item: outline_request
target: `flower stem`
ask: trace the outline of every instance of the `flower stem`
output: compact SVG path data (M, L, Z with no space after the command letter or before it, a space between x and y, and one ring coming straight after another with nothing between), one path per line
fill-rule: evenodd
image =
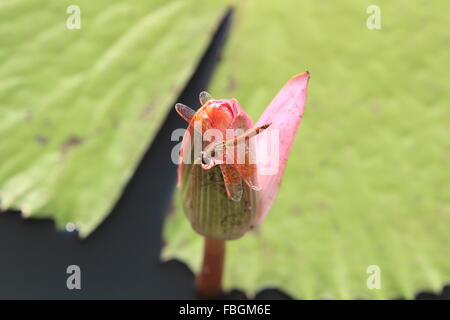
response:
M205 237L203 262L201 270L196 279L196 289L199 296L206 299L213 299L218 297L223 293L222 288L222 275L224 266L225 250L225 241Z

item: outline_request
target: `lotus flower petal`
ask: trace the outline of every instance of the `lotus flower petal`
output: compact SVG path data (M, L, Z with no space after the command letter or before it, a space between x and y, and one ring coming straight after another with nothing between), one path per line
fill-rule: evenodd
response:
M261 170L258 171L258 180L261 188L259 205L257 211L258 223L261 223L266 216L272 205L279 189L284 172L290 150L294 141L297 129L301 121L304 109L306 99L309 76L309 72L305 72L290 79L268 106L256 124L258 126L271 122L272 124L269 129L257 136L257 150L264 149L258 145L267 143L267 139L274 130L278 130L279 140L279 144L278 157L274 157L267 159L260 159L264 156L261 152L256 154L258 163L265 163L269 166L271 166L275 160L277 169L275 174L261 174ZM268 159L271 163L267 164Z

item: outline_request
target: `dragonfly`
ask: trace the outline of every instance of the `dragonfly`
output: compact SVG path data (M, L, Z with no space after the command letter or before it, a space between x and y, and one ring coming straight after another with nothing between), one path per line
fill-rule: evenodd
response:
M191 135L196 131L203 136L208 130L213 129L219 130L223 135L228 137L231 129L232 135L229 139L223 139L209 143L202 141L201 152L193 157L193 165L201 165L203 169L208 170L216 166L220 167L223 181L228 198L237 202L241 200L243 193L244 184L253 190L257 191L261 190L257 180L257 167L254 155L254 147L249 140L270 127L271 123L267 123L260 126L254 127L249 117L237 107L238 103L235 99L219 100L213 99L211 95L204 90L199 96L201 107L197 112L180 102L175 105L176 112L189 123L188 131ZM183 145L180 153L179 180L180 181L182 173L183 158L185 155L186 144Z

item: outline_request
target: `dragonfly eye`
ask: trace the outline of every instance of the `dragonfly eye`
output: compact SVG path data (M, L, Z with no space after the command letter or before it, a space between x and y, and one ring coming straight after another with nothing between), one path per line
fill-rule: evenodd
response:
M210 164L211 160L206 154L206 153L202 151L201 154L201 159L202 165L206 166Z
M203 152L202 152L201 156L201 160L203 169L207 170L212 168L214 165L214 161Z

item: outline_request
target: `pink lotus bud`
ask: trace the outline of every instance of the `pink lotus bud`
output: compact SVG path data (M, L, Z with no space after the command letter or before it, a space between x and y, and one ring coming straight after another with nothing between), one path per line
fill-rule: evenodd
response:
M305 72L292 78L281 90L265 111L255 127L250 119L235 99L225 100L215 100L206 92L200 93L200 102L202 106L197 112L182 104L176 104L176 111L190 123L183 139L180 155L178 177L181 197L185 212L194 230L206 237L227 240L239 238L260 223L270 210L278 190L292 144L303 113L306 95L309 73ZM266 149L270 136L278 138L271 146L273 150L264 160L262 150ZM271 171L263 170L262 162L270 167Z

